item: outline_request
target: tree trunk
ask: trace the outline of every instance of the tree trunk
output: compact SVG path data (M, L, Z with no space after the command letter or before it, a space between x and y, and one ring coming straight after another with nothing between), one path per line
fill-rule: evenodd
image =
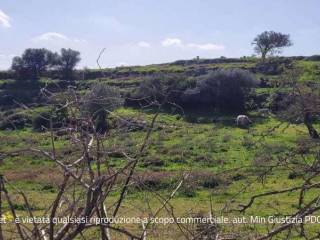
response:
M310 113L308 112L304 114L304 123L308 129L309 134L311 138L315 139L319 139L319 135L316 129L313 127L312 122L312 118Z
M267 53L266 49L265 51L264 49L261 53L262 62L266 62L265 61Z

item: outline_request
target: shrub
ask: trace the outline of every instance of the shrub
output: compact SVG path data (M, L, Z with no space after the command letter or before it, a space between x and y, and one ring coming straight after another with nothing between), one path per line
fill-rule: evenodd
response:
M239 69L219 69L212 72L199 79L196 87L191 89L187 89L183 94L182 98L183 102L186 107L204 107L206 108L211 107L216 108L223 111L240 112L244 110L245 104L245 97L248 89L255 86L256 82L255 78L247 71Z
M107 117L109 113L119 107L123 104L123 100L118 89L114 88L102 83L97 83L99 84L94 85L90 91L83 97L82 114L85 116L92 118L95 123L96 131L102 133L104 133L107 129Z
M220 181L218 178L212 175L210 176L206 177L208 178L203 179L202 184L203 187L206 188L214 188L220 185L221 182Z
M302 174L300 173L294 172L290 172L288 176L288 179L292 180L293 179L299 178Z
M167 189L173 186L174 184L174 177L171 173L165 172L153 172L150 171L142 173L134 177L135 181L131 185L133 190L149 190L147 189L158 190Z
M138 89L134 92L128 95L126 99L126 104L129 105L144 104L148 104L155 101L162 103L165 101L177 104L181 104L181 94L188 88L195 86L195 81L192 77L187 77L183 74L167 74L160 73L149 76L145 79L140 85Z
M220 177L210 172L206 171L192 171L188 179L188 181L194 182L197 186L207 188L214 188L224 184L225 184L229 183L227 179L223 179Z
M153 157L149 158L145 160L144 159L143 166L146 167L152 166L157 167L161 167L165 165L165 164L164 160L163 160L158 157Z
M281 58L270 58L263 62L258 62L255 67L254 70L255 72L260 73L267 75L278 75L282 73L283 73L286 68L290 68L291 63L292 65L292 60L287 58L283 58L279 57Z

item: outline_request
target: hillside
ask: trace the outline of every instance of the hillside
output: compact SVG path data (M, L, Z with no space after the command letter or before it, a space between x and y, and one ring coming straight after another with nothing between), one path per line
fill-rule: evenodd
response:
M96 69L76 70L74 81L59 80L55 72L47 72L38 82L13 80L11 72L2 72L0 83L0 172L11 184L7 187L12 194L15 209L20 216L28 214L24 199L15 188L21 189L25 192L34 215L42 216L59 192L63 179L63 172L56 162L33 149L49 152L54 148L54 156L67 164L87 151L81 146L88 143L74 141L72 133L59 133L61 126L47 125L50 118L69 126L83 108L72 105L79 97L86 96L97 83L118 89L124 104L107 115L107 130L101 138L104 153L101 167L93 153L89 165L94 171L98 169L111 175L119 170L124 169L117 180L120 184L126 179L128 159L139 157L133 177L127 185L127 193L119 215L128 217L143 216L156 212L160 207L159 216L206 216L210 210L214 216L236 217L293 215L304 207L318 195L317 187L305 188L303 194L298 186L315 184L319 181L318 170L307 170L316 168L319 146L318 140L310 138L310 130L303 120L290 120L288 116L294 112L283 112L278 97L296 88L284 82L289 73L300 68L299 83L314 90L320 81L320 62L308 57L279 57L263 62L254 58L230 59L198 59L157 65L122 67L100 70ZM258 83L246 94L244 109L224 111L213 106L194 107L192 99L182 107L169 101L162 104L159 98L144 102L133 98L145 92L141 86L156 76L178 80L179 91L197 88L198 80L204 78L207 74L222 69L240 69L250 73ZM232 239L247 239L243 236L264 236L272 224L217 224L213 227ZM175 224L158 224L154 228L160 228L163 233L149 232L149 239L183 239L183 233L189 234L187 230L178 231L179 227ZM239 114L246 114L252 121L251 126L242 128L236 125L235 120ZM114 188L106 200L110 205L110 212L114 207L113 203L122 195L120 189ZM59 118L60 99L71 105L67 117ZM306 235L318 231L317 224L303 225ZM169 83L164 80L156 90L169 91ZM141 225L127 224L129 231L139 232ZM314 117L311 125L316 129L320 129L319 117ZM161 208L164 200L169 197L171 208ZM92 239L99 234L92 230L84 234ZM79 136L83 136L84 123L80 120L75 124L81 124ZM199 232L202 225L190 227L191 232ZM292 227L297 240L301 230ZM3 207L3 212L10 212L7 202ZM273 239L282 239L285 232ZM119 234L118 239L128 239ZM235 96L224 96L228 100ZM263 197L252 197L266 193Z

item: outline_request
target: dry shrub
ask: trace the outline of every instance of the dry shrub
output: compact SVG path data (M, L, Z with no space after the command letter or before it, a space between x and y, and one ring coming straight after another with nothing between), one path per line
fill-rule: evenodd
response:
M176 174L174 173L166 172L162 171L158 172L148 171L146 171L142 173L137 173L134 178L134 180L132 184L132 188L140 190L158 190L171 188L174 183L174 181Z

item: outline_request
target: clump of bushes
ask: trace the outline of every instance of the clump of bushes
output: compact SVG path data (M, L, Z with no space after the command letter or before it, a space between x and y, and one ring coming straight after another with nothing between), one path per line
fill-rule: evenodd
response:
M133 106L142 104L147 105L153 102L163 103L164 102L169 102L181 105L181 95L186 89L194 87L196 84L196 80L192 77L188 77L185 75L180 73L170 74L158 73L153 75L146 78L140 85L138 89L131 93L126 96L126 105Z
M281 57L276 57L274 58L269 58L264 61L258 62L254 68L253 71L255 72L264 74L269 75L277 75L283 73L285 69L287 69L291 67L292 65L292 59Z
M200 78L197 83L197 86L194 88L187 89L182 96L183 105L187 107L198 107L213 108L217 109L221 111L232 112L239 112L243 111L245 106L246 94L251 87L255 86L257 82L251 73L245 70L237 69L218 69Z
M133 191L139 190L139 191L151 189L155 191L164 190L173 190L181 180L182 176L177 174L177 173L165 171L144 171L146 172L136 174L133 179L134 179L130 186L130 191L135 192ZM178 195L185 197L192 197L196 196L198 190L202 188L206 188L211 189L229 184L231 180L232 180L230 176L219 176L215 174L208 171L191 171L180 187L178 191Z
M142 103L149 104L152 102L165 102L177 104L186 109L216 109L220 111L231 112L235 112L239 113L245 109L245 102L250 88L257 85L257 81L250 72L240 69L217 69L201 77L195 78L186 77L184 74L160 74L150 77L141 83L140 87L133 93L128 95L126 101L127 105L132 105L134 103ZM190 119L190 122L195 122L199 119Z

